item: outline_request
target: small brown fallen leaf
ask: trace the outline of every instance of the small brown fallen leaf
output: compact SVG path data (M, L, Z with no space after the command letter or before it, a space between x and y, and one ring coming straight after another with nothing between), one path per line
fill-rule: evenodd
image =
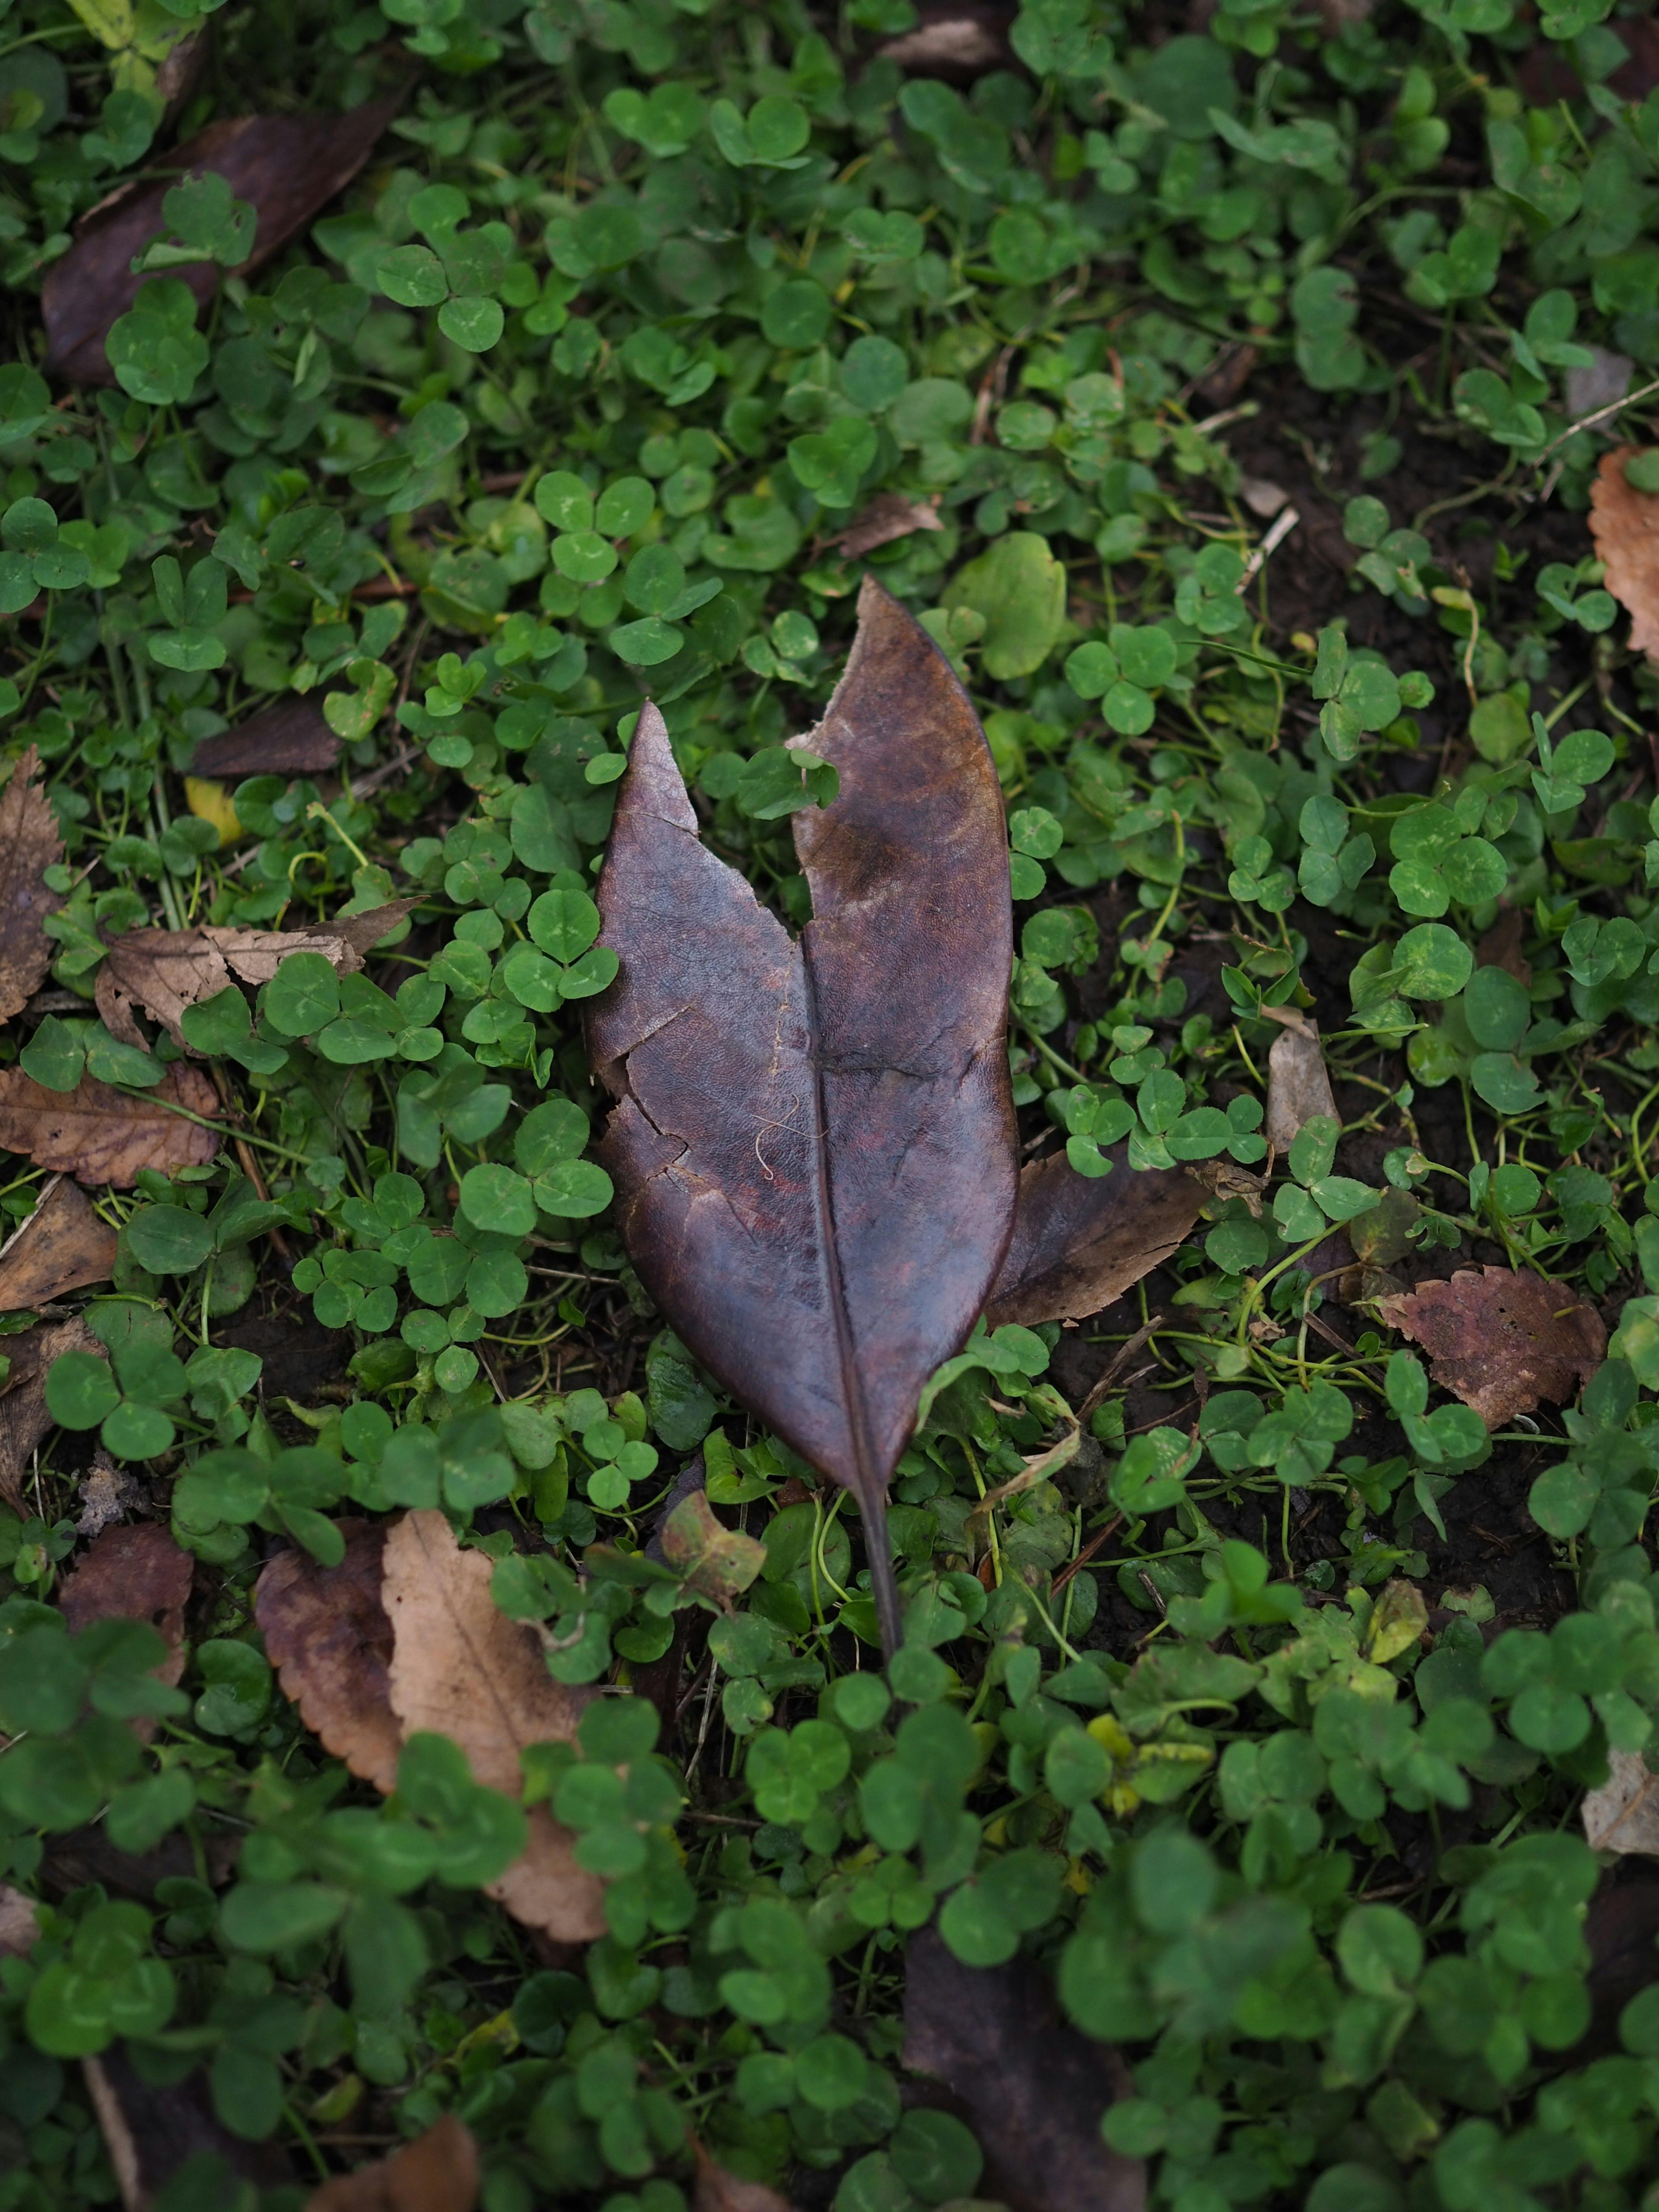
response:
M336 767L341 741L325 720L321 691L301 695L289 692L240 724L198 743L190 765L191 775L231 782L259 775L316 775Z
M477 2148L469 2130L455 2115L447 2112L422 2136L388 2158L326 2182L307 2200L307 2212L474 2212L481 2182Z
M1581 1810L1584 1834L1593 1850L1659 1856L1659 1776L1650 1772L1639 1753L1611 1749L1608 1753L1610 1771L1607 1782L1585 1795Z
M386 1531L382 1600L393 1632L389 1701L406 1735L429 1729L448 1736L464 1749L477 1780L517 1800L522 1790L520 1753L533 1742L574 1739L581 1712L594 1692L559 1684L548 1673L542 1645L534 1631L501 1614L489 1594L494 1563L485 1553L461 1549L442 1513L425 1510L410 1513ZM571 1835L539 1804L529 1810L530 1841L525 1855L488 1889L515 1917L564 1942L588 1941L605 1933L601 1883L575 1863Z
M743 2180L714 2160L700 2142L692 2139L696 2162L696 2179L692 2212L791 2212L790 2200L763 2183Z
M1626 479L1625 465L1640 449L1626 444L1603 456L1591 487L1590 529L1597 553L1605 568L1604 585L1631 616L1630 649L1659 654L1659 495L1638 491Z
M36 781L41 768L36 748L30 746L18 759L0 796L0 1021L9 1020L21 1011L46 975L54 951L42 927L45 918L62 906L62 897L46 889L42 879L44 869L63 860L63 847L55 816Z
M0 1249L0 1312L15 1312L49 1304L67 1291L108 1279L116 1257L118 1234L99 1217L78 1185L59 1175L44 1187L34 1210Z
M161 204L180 174L222 174L236 198L252 203L258 216L252 253L237 273L247 275L267 263L363 167L402 97L395 93L343 114L251 116L215 122L152 165L147 177L111 193L79 222L70 250L51 266L43 289L41 311L48 337L47 369L80 384L106 385L114 381L103 343L112 323L130 309L144 277L132 274L131 264L155 234L168 228ZM221 271L210 261L170 270L204 305L217 287Z
M185 1611L191 1592L195 1559L176 1544L167 1526L155 1522L107 1527L93 1542L62 1585L57 1601L72 1635L98 1621L112 1618L143 1621L155 1627L168 1646L167 1657L152 1671L158 1680L173 1687L182 1679L185 1664ZM141 1741L149 1741L155 1733L154 1721L142 1717L131 1723Z
M384 1524L346 1517L337 1523L346 1541L341 1565L327 1569L299 1548L279 1552L262 1571L255 1591L255 1616L284 1693L298 1708L306 1724L353 1772L388 1794L394 1786L403 1735L390 1703L389 1680L393 1634L382 1602Z
M834 539L844 558L852 559L918 531L939 532L943 526L935 506L925 501L913 501L899 493L879 493Z
M148 1167L167 1175L181 1166L205 1164L219 1149L217 1133L167 1109L182 1106L190 1115L211 1115L219 1105L216 1092L202 1071L179 1062L169 1068L161 1083L140 1096L130 1095L88 1076L67 1094L46 1090L18 1068L0 1070L0 1147L27 1156L39 1165L70 1173L83 1183L131 1187L140 1169Z
M1432 1378L1480 1413L1490 1431L1517 1413L1532 1410L1543 1400L1562 1404L1590 1378L1606 1355L1606 1329L1597 1312L1567 1286L1536 1275L1488 1266L1479 1271L1460 1270L1449 1280L1421 1281L1411 1293L1380 1299L1376 1310L1382 1321L1423 1346L1430 1353Z
M1522 951L1526 918L1518 908L1503 907L1492 927L1480 938L1476 949L1476 965L1497 967L1513 975L1524 987L1530 987L1532 970Z
M1072 1168L1063 1151L1027 1165L1021 1173L1013 1236L986 1310L991 1326L1091 1317L1175 1253L1195 1223L1205 1200L1204 1187L1183 1170L1130 1170L1123 1146L1110 1147L1111 1171L1103 1177L1084 1176Z
M1276 1154L1286 1154L1303 1126L1316 1115L1340 1120L1315 1023L1289 1008L1271 1009L1283 1025L1268 1054L1268 1081L1264 1133L1268 1145Z
M1109 2149L1100 2134L1100 2118L1110 2103L1133 2093L1127 2069L1115 2049L1088 2039L1063 2019L1048 1975L1026 1957L994 1968L975 1968L958 1962L931 1927L912 1937L906 1959L903 2066L943 2083L987 2154L982 2193L1018 2212L1143 2212L1147 2188L1145 2164Z
M38 1910L35 1901L11 1886L0 1883L0 1958L27 1956L39 1933Z
M105 1358L105 1349L79 1317L57 1324L40 1324L4 1341L10 1364L3 1395L0 1396L0 1498L17 1511L24 1511L23 1486L35 1448L54 1424L45 1401L45 1376L53 1361L67 1351L83 1351Z
M713 1513L704 1490L699 1486L685 1497L665 1517L661 1532L661 1547L665 1562L680 1572L691 1589L725 1603L750 1586L766 1562L765 1547L756 1540L725 1527Z
M298 952L319 952L341 975L361 970L367 953L412 911L419 900L398 900L362 914L343 915L320 928L282 932L206 926L180 932L149 930L128 933L112 940L94 985L97 1008L112 1034L127 1042L143 1044L131 1010L136 1004L162 1024L175 1043L185 1045L179 1022L183 1010L229 987L234 975L255 987L270 980L283 960Z

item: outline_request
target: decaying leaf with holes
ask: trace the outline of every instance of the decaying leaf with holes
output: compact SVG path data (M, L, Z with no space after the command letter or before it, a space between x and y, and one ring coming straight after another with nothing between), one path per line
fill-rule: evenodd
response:
M1567 1286L1539 1275L1487 1266L1479 1271L1461 1270L1449 1280L1422 1281L1410 1292L1378 1300L1376 1310L1382 1321L1427 1350L1433 1379L1476 1411L1490 1430L1545 1401L1564 1404L1591 1377L1607 1353L1607 1330L1594 1307Z
M994 1278L1012 1227L1015 1190L1014 1133L1006 1043L1012 924L1004 807L991 755L967 696L930 640L898 602L866 578L852 656L820 726L801 742L839 772L838 796L792 817L814 914L795 942L743 878L705 848L661 715L647 704L635 733L599 892L605 943L620 956L621 975L586 1017L590 1061L617 1103L599 1156L617 1182L620 1233L649 1292L698 1360L808 1460L860 1498L884 1643L895 1648L902 1631L884 1521L887 1480L911 1433L922 1383L967 1336Z

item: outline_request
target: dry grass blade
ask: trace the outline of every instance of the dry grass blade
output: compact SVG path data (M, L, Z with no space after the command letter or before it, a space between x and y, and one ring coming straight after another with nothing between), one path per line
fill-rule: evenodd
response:
M313 775L331 770L337 762L340 741L323 716L320 692L301 695L289 693L236 726L198 744L189 773L194 776L232 781L262 775Z
M307 1726L357 1775L388 1794L394 1786L403 1735L390 1703L389 1673L392 1651L392 1629L382 1603L384 1525L348 1517L338 1523L345 1540L345 1554L338 1567L327 1568L298 1548L278 1553L264 1569L255 1589L255 1615L284 1693L298 1708Z
M1637 490L1626 478L1625 465L1641 449L1623 446L1603 456L1591 489L1590 528L1598 556L1605 566L1605 586L1631 616L1631 650L1659 654L1659 496Z
M991 1325L1088 1319L1175 1253L1195 1223L1206 1198L1203 1185L1183 1170L1131 1171L1123 1146L1111 1148L1112 1170L1103 1177L1083 1176L1072 1168L1063 1151L1028 1165L1021 1174L1013 1237L986 1310Z
M191 1115L212 1115L219 1103L212 1085L198 1069L175 1063L160 1085L137 1097L86 1076L70 1093L48 1091L17 1068L0 1070L0 1147L25 1155L40 1165L74 1175L81 1182L130 1188L143 1167L169 1175L181 1166L204 1164L214 1157L220 1141L216 1132L168 1109L181 1106Z
M455 2115L447 2113L422 2135L387 2159L327 2181L307 2200L307 2212L473 2212L480 2185L480 2166L477 2146L469 2130Z
M960 1963L931 1928L913 1937L906 1959L903 2065L944 2085L961 2117L969 2121L987 2156L987 2169L980 2187L985 2198L1002 2202L1014 2212L1143 2212L1147 2191L1145 2164L1109 2150L1098 2130L1101 2113L1119 2097L1133 2094L1127 2069L1113 2048L1091 2040L1062 2019L1048 1975L1026 1957L996 1968L974 1968Z
M104 1358L104 1348L79 1317L55 1325L40 1324L5 1341L10 1364L3 1395L0 1395L0 1498L17 1511L25 1510L23 1492L35 1448L54 1424L45 1401L45 1376L53 1361L67 1351L84 1351Z
M239 273L248 274L267 263L362 168L400 100L392 94L343 114L252 116L214 122L155 164L159 172L113 193L82 220L69 252L52 266L42 290L41 312L48 337L47 369L81 384L113 382L103 343L112 322L130 309L143 280L130 267L153 236L167 228L161 204L180 174L222 174L235 198L252 203L258 215L253 252ZM184 281L204 305L216 288L221 271L210 262L186 264L167 273Z
M943 526L935 506L925 501L914 501L898 493L879 493L834 539L844 559L856 558L880 546L920 531L939 532Z
M1562 1404L1593 1376L1606 1353L1606 1330L1596 1310L1567 1286L1537 1275L1487 1267L1458 1272L1449 1280L1425 1280L1407 1294L1381 1298L1376 1308L1382 1319L1429 1352L1432 1378L1479 1413L1489 1430L1546 1401Z
M1639 1753L1609 1750L1609 1780L1586 1794L1580 1810L1585 1838L1594 1850L1659 1856L1659 1777L1650 1771Z
M763 2183L742 2179L718 2163L695 2138L693 2143L696 2163L696 2179L692 2212L791 2212L790 2200Z
M382 1597L393 1634L389 1700L405 1735L430 1730L447 1735L465 1751L476 1779L517 1800L523 1787L519 1755L532 1742L574 1739L580 1716L593 1693L557 1684L548 1673L541 1642L533 1630L506 1619L489 1595L493 1561L481 1552L462 1551L441 1512L412 1511L386 1532ZM489 1890L519 1919L568 1942L591 1940L605 1932L600 1881L575 1863L571 1837L541 1804L531 1808L529 1849Z
M74 1182L58 1176L44 1187L33 1211L0 1249L0 1312L15 1312L46 1305L70 1290L107 1280L115 1261L118 1233L97 1215L89 1201Z
M42 880L44 869L63 860L63 847L55 817L36 780L41 769L38 752L32 745L18 759L0 796L0 1020L9 1020L21 1011L47 975L54 949L41 927L45 919L63 903L60 896L46 889Z
M1267 1009L1284 1026L1270 1050L1265 1131L1266 1140L1275 1154L1287 1153L1302 1127L1316 1115L1340 1121L1321 1048L1317 1025L1287 1008Z

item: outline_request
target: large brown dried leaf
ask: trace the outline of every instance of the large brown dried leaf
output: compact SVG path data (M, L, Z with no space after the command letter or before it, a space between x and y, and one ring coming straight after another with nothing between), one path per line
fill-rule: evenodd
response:
M389 1701L406 1735L429 1730L447 1735L465 1750L476 1780L516 1799L522 1792L520 1753L531 1743L573 1739L582 1711L594 1692L560 1685L548 1673L542 1643L533 1630L501 1614L489 1595L494 1561L477 1551L462 1551L442 1513L427 1510L409 1514L386 1532L382 1598L393 1632ZM571 1835L539 1804L529 1812L530 1839L526 1852L488 1890L516 1917L565 1942L589 1941L605 1932L600 1881L575 1863Z
M901 494L890 492L879 494L836 535L835 541L844 558L851 559L919 531L937 532L944 527L936 507L927 501L913 501Z
M1013 1237L986 1310L991 1326L1090 1318L1173 1255L1195 1224L1207 1195L1203 1184L1184 1170L1130 1170L1125 1146L1110 1148L1111 1171L1103 1177L1084 1176L1072 1168L1063 1150L1026 1166L1021 1174Z
M204 1164L218 1151L218 1134L168 1108L179 1105L193 1115L211 1115L219 1106L216 1092L202 1071L177 1062L169 1068L161 1085L133 1097L88 1076L68 1093L48 1091L17 1068L0 1070L0 1147L27 1155L38 1164L72 1174L83 1183L131 1187L143 1167L169 1175L181 1166Z
M327 2181L307 2198L307 2212L473 2212L480 2185L480 2166L476 2142L464 2124L453 2113L447 2113L419 2137L388 2158Z
M1127 2070L1114 2048L1090 2040L1062 2019L1051 1983L1040 1967L1024 1957L997 1968L971 1968L956 1960L935 1929L927 1929L912 1938L906 1960L904 2066L944 2084L986 2152L987 2167L979 2194L1022 2212L1142 2212L1147 2191L1145 2165L1109 2149L1100 2133L1100 2118L1112 2101L1132 2092Z
M1449 1279L1420 1282L1412 1292L1377 1301L1379 1317L1429 1352L1432 1378L1479 1413L1489 1430L1546 1401L1562 1404L1592 1376L1606 1354L1606 1330L1597 1312L1567 1286L1532 1273L1488 1266L1480 1271L1461 1270Z
M9 1364L3 1395L0 1395L0 1498L16 1510L23 1510L23 1487L35 1447L55 1424L45 1401L45 1374L56 1358L69 1351L84 1351L105 1358L105 1349L79 1317L56 1324L40 1324L3 1341Z
M59 896L48 890L42 881L44 869L63 860L63 847L55 816L35 781L41 770L38 752L32 745L17 759L0 798L0 1021L9 1020L21 1011L47 975L54 951L42 927L43 921L63 903Z
M1659 1777L1650 1771L1639 1753L1609 1750L1609 1780L1586 1794L1580 1811L1586 1840L1594 1850L1659 1856Z
M0 1312L14 1312L47 1304L68 1291L108 1279L115 1261L118 1233L101 1219L76 1183L59 1176L46 1185L33 1211L0 1249Z
M1319 1040L1318 1026L1305 1017L1284 1008L1272 1010L1284 1026L1271 1048L1264 1135L1268 1145L1278 1154L1287 1153L1302 1127L1316 1115L1340 1119Z
M865 1514L884 1641L901 1632L883 1527L886 1481L911 1432L921 1383L966 1336L995 1276L1013 1218L1013 1122L1005 1042L1012 928L1004 811L993 762L968 698L931 641L898 603L866 578L850 661L819 726L802 742L840 770L837 799L792 817L814 914L796 943L739 875L705 848L659 713L647 704L635 734L599 893L605 943L621 956L621 977L586 1014L590 1060L617 1102L599 1155L617 1182L620 1233L653 1298L699 1360L812 1464L856 1494Z
M240 724L198 744L189 771L192 775L232 781L262 775L314 775L332 769L337 762L340 741L324 717L320 691L301 695L289 692Z
M412 911L418 900L398 900L363 914L339 916L320 929L276 931L205 926L183 931L146 930L129 933L112 939L94 984L97 1007L111 1033L128 1042L143 1043L131 1010L136 1004L162 1024L175 1043L185 1044L179 1020L183 1011L230 986L234 975L253 986L270 981L283 960L300 951L318 952L342 975L362 969L367 952Z
M82 384L113 383L103 343L112 324L130 309L143 277L133 276L130 265L154 235L167 228L161 204L180 173L222 175L236 198L252 203L258 216L253 252L239 273L247 275L266 264L362 167L399 103L394 94L343 114L252 116L213 122L188 142L155 161L149 179L119 190L92 210L77 226L73 246L48 272L40 306L48 337L47 369ZM217 287L221 271L206 261L170 270L204 305Z
M349 1517L337 1523L345 1539L345 1554L339 1566L328 1569L298 1548L279 1552L264 1567L255 1589L255 1615L285 1695L299 1707L304 1723L355 1773L388 1794L394 1786L403 1736L388 1695L393 1634L382 1602L384 1525Z
M1631 649L1659 654L1659 496L1638 490L1625 477L1625 464L1640 450L1632 446L1623 446L1603 456L1591 489L1590 528L1598 556L1605 567L1605 585L1631 616Z

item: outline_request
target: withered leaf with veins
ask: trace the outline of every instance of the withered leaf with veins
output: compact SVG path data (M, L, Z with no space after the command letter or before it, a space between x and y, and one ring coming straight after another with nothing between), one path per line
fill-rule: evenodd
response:
M799 742L839 770L836 801L792 817L814 915L795 941L740 876L705 848L659 713L647 704L635 735L599 891L604 942L620 956L620 975L587 1012L589 1059L617 1103L599 1155L617 1183L620 1235L652 1297L698 1360L817 1468L854 1493L865 1515L881 1632L890 1650L901 1633L884 1520L887 1482L912 1431L922 1382L965 1339L995 1278L1013 1219L1016 1156L1005 1039L1012 927L1006 833L997 775L972 706L933 643L892 597L866 579L849 664L818 727Z

